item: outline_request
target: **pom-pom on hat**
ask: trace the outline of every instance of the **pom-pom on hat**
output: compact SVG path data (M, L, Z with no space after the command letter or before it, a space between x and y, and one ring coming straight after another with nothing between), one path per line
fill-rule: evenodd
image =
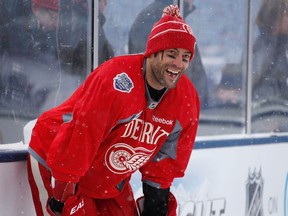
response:
M56 11L60 10L59 9L59 0L32 0L32 1L34 4L39 6L45 8Z
M164 8L162 18L158 22L154 24L149 36L146 46L146 50L143 56L147 57L154 53L168 49L179 48L185 49L189 50L192 54L190 60L193 58L195 48L196 40L193 34L191 27L185 23L180 15L180 11L177 5L171 5Z

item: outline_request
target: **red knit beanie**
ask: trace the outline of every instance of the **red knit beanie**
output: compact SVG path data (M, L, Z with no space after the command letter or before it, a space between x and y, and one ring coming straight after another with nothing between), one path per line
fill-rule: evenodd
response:
M147 57L154 53L168 49L179 48L185 49L190 51L192 55L191 56L190 60L193 58L196 41L191 28L188 24L185 23L180 15L180 11L177 5L171 5L166 7L163 11L162 18L158 22L154 24L149 36L146 46L146 50L143 56Z
M39 6L49 9L57 11L59 10L59 0L32 0L33 3Z

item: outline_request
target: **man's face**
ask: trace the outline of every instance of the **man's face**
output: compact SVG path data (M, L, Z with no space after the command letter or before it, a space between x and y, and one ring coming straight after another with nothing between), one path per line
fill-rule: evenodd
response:
M170 50L165 50L156 54L153 54L149 57L147 67L147 80L149 85L154 88L159 90L164 88L174 88L182 75L187 68L188 68L191 55L190 51L183 49L168 49Z
M34 9L34 13L41 27L44 31L49 31L57 28L58 26L58 12L53 10L51 10L44 8L39 8L41 7Z
M184 0L184 1L188 7L187 10L190 11L193 9L193 1L195 0Z
M279 28L278 26L279 30L279 33L284 35L288 35L288 15L286 14L284 15L280 18Z
M99 8L100 12L104 13L104 11L107 5L107 0L99 0Z

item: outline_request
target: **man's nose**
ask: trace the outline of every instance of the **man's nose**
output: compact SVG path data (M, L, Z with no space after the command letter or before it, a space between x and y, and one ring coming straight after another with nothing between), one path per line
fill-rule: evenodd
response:
M183 66L183 61L181 56L177 56L174 60L175 67L176 66L180 68L184 67Z

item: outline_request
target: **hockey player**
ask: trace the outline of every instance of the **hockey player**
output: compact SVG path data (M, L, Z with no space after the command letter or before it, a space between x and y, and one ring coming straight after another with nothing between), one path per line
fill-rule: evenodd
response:
M145 53L115 57L96 68L70 98L62 104L44 113L39 117L33 130L29 146L28 165L29 182L37 215L72 215L131 216L176 215L177 201L169 189L175 177L183 177L192 151L198 125L199 111L200 102L194 86L184 73L193 57L195 44L195 38L190 27L183 20L179 13L179 8L173 4L163 10L163 16L152 28ZM132 190L129 183L131 176L138 169L142 174L143 196L140 200L143 204L138 212Z

